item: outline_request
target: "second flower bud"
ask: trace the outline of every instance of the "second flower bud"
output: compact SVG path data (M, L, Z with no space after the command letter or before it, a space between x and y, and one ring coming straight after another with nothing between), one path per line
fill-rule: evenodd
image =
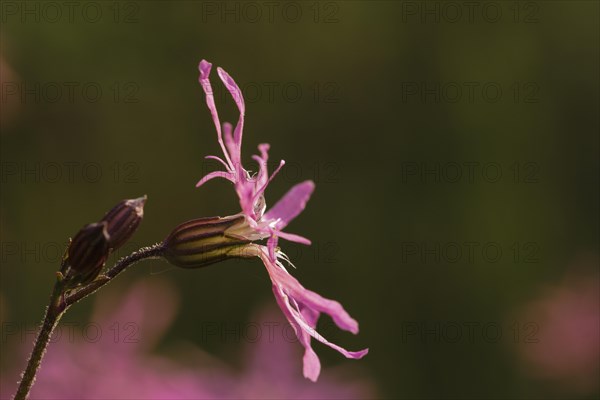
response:
M68 288L71 288L91 282L98 276L111 252L117 249L127 242L135 232L143 217L143 209L147 196L135 199L123 200L105 214L101 221L84 226L73 238L68 248L62 265L61 272Z

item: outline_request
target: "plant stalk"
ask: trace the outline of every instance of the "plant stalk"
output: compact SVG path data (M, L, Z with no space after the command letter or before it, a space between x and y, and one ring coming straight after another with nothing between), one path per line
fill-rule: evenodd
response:
M39 332L25 370L22 375L22 379L13 400L26 400L33 385L52 334L55 328L58 324L61 318L71 305L94 293L113 279L119 274L132 265L144 259L157 258L161 257L163 248L161 243L155 245L143 248L121 259L103 275L99 276L96 280L82 287L71 292L65 293L65 286L59 272L59 278L55 285Z
M52 334L59 321L66 310L63 297L63 286L60 280L55 285L50 299L50 303L46 310L40 331L35 341L34 347L28 361L27 366L22 375L22 379L14 398L16 400L25 400L27 397L35 380L36 375L39 368Z

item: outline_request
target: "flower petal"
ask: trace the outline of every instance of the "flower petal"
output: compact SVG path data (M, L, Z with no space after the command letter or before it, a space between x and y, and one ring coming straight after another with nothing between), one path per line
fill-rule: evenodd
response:
M256 182L256 187L261 187L267 182L268 178L268 170L267 166L268 158L268 153L270 146L268 143L258 144L258 148L261 154L260 156L254 155L251 157L256 161L259 166L259 170L258 175Z
M307 324L313 328L315 328L319 318L320 314L321 313L302 304L299 305L300 312L307 323Z
M219 67L217 70L219 76L226 87L232 96L238 108L240 115L234 134L235 143L236 143L238 147L241 147L242 138L244 122L245 110L245 105L243 96L242 92L236 83L230 75L225 71Z
M335 344L328 341L313 328L309 326L299 313L293 312L292 311L292 315L296 321L304 331L317 340L326 345L334 349L342 354L347 358L355 359L359 359L363 357L368 353L369 349L365 349L358 351L349 351Z
M212 159L217 161L221 163L224 167L228 169L229 167L222 159L216 156L210 155L206 156L205 155L205 159Z
M303 373L304 377L312 381L312 382L316 382L320 374L321 366L320 360L317 355L312 348L313 347L305 348L305 353L303 357Z
M272 288L277 303L288 321L294 329L299 341L305 349L305 352L303 358L303 373L306 378L314 382L316 382L320 373L321 367L320 360L312 348L310 341L311 340L310 336L297 323L293 315L293 310L290 305L286 295L277 285L273 284Z
M294 282L290 282L290 294L301 303L310 308L326 314L329 314L339 328L355 334L359 332L358 322L349 315L339 302L325 298L316 293L305 288L294 278Z
M349 351L327 340L314 329L303 317L300 311L294 309L290 303L290 295L286 293L282 287L277 289L282 293L276 294L276 298L280 307L288 319L295 329L298 339L305 348L304 365L304 376L315 381L320 370L320 362L313 350L308 335L337 351L347 358L354 359L359 359L365 356L369 350L365 349L358 351ZM273 285L278 285L275 281Z
M308 239L299 235L285 232L277 231L276 235L282 238L291 242L294 242L306 245L310 245L311 241Z
M306 289L292 276L279 266L269 254L269 249L260 245L258 254L266 267L273 284L278 290L276 297L279 304L287 318L292 318L291 325L301 330L295 332L305 348L310 347L310 341L305 345L305 333L324 344L336 350L348 358L359 359L363 357L368 353L368 349L357 351L349 351L327 340L310 325L316 324L317 312L323 312L330 315L338 327L356 334L358 330L358 323L353 319L349 315L338 302L324 298ZM292 306L291 299L297 307ZM313 309L309 311L304 307ZM309 317L307 322L305 316Z
M202 178L196 185L196 187L200 187L201 186L208 181L215 178L223 178L235 183L235 181L231 173L223 171L214 171L210 173L209 173Z
M357 334L359 330L357 321L352 318L346 311L339 302L325 298L316 293L305 288L300 284L298 280L281 268L280 268L268 258L268 253L264 252L261 257L272 278L285 288L287 293L298 302L305 306L317 311L328 314L334 321L339 328L353 333Z
M307 202L314 191L315 185L312 181L308 180L294 186L266 213L263 219L266 220L279 220L276 224L276 229L282 229L298 215L302 212L305 207Z
M226 122L223 125L223 131L225 144L231 158L235 172L242 168L241 161L241 149L235 141L232 135L232 127L230 123Z
M232 96L242 116L245 114L245 105L243 96L242 92L234 80L227 72L222 69L223 68L218 67L217 70L219 76L226 87Z
M202 60L199 65L200 76L199 81L205 93L206 102L211 114L216 130L217 130L218 140L224 154L225 158L229 164L231 169L233 169L230 158L223 141L220 122L214 99L214 94L209 77L211 70L212 64L206 60Z

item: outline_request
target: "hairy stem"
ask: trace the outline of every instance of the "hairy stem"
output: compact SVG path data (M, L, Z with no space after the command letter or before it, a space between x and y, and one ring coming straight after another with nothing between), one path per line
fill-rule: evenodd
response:
M105 285L130 266L142 260L161 257L163 248L161 243L151 246L142 248L139 250L127 256L122 258L111 268L103 275L99 276L96 280L70 294L65 297L66 306L68 307L86 297L92 294Z
M33 385L44 355L52 334L54 330L61 318L70 306L84 298L94 293L109 282L128 267L142 260L161 257L163 248L161 243L155 245L143 248L121 259L103 275L102 275L92 282L81 288L67 294L64 293L65 289L63 281L59 278L55 286L38 335L35 342L34 347L27 364L17 391L13 400L26 400Z
M55 284L50 300L50 303L46 310L40 331L37 337L25 370L22 375L22 379L14 399L17 400L24 400L26 399L33 384L38 370L50 339L53 332L65 310L64 302L62 297L63 287L62 282L60 281Z

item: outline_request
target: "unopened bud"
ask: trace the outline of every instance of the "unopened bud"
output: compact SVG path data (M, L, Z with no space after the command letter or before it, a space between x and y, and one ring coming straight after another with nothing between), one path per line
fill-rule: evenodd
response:
M165 258L174 265L184 268L198 268L227 259L244 257L244 248L251 241L243 237L230 233L237 231L239 227L245 225L246 221L243 215L228 217L212 217L193 220L182 224L175 228L163 243Z
M65 279L69 282L69 286L75 286L79 284L85 284L90 282L96 278L100 272L109 254L109 236L107 232L107 226L106 222L89 224L85 226L75 235L70 244L67 251L67 257L64 261L64 265L62 273Z
M120 247L128 241L137 229L143 217L143 208L148 196L144 196L136 199L123 200L107 213L102 220L107 223L107 230L109 237L109 247L114 250Z

